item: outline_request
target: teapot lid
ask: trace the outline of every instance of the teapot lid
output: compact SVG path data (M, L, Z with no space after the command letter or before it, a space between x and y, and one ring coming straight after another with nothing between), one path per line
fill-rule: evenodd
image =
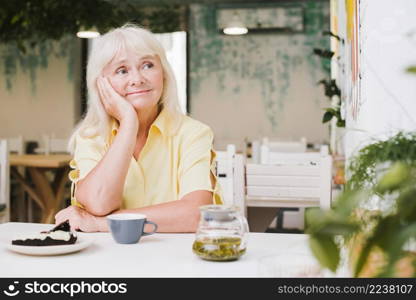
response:
M202 214L205 220L206 220L229 221L234 219L233 213L235 213L239 211L239 207L232 205L206 205L200 207L201 214Z

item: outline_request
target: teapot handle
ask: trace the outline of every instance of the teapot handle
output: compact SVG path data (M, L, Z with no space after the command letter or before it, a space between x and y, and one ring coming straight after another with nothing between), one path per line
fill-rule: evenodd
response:
M247 238L246 234L249 233L249 227L247 219L242 215L237 215L236 217L240 223L242 232L241 233L241 240L240 249L246 249Z
M249 232L249 227L247 219L244 216L241 215L237 216L237 217L241 225L242 231L243 229L243 234Z

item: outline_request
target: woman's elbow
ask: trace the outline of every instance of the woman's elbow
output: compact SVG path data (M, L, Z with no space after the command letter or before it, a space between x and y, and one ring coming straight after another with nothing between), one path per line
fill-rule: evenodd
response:
M96 205L91 205L88 207L86 207L86 210L90 213L98 217L102 217L108 215L112 212L116 210L118 208L113 209L108 207L103 206L105 205L100 205L94 204Z
M87 212L96 216L105 216L109 214L115 210L119 208L117 207L113 207L103 201L96 201L96 199L102 199L102 197L95 195L86 192L81 190L76 192L75 196L77 200L83 207Z

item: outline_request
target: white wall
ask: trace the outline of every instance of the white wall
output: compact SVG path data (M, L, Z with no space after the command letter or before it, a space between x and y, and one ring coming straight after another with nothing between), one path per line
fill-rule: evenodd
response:
M49 58L47 69L38 69L35 83L37 87L35 91L32 90L30 77L28 73L22 71L19 67L15 79L12 83L12 90L7 90L3 73L0 73L0 137L15 137L21 134L25 140L38 141L42 147L42 134L53 134L57 137L62 138L68 138L75 124L79 118L80 101L79 98L79 47L76 48L78 52L74 54L75 60L73 65L68 65L68 58L57 58L52 55ZM74 79L68 79L68 67L73 68L73 75ZM74 42L79 42L74 38Z
M179 104L181 109L183 113L187 113L187 87L186 83L187 77L187 67L186 63L187 59L186 46L186 32L182 31L177 32L157 34L156 36L163 46L166 52L167 59L170 64L176 80L177 86Z
M346 153L348 158L357 150L374 139L385 138L394 134L400 130L416 130L416 76L405 72L405 69L411 65L416 65L416 0L366 0L360 2L360 45L361 51L360 55L361 91L359 102L360 108L356 120L352 116L351 111L347 109L347 124Z

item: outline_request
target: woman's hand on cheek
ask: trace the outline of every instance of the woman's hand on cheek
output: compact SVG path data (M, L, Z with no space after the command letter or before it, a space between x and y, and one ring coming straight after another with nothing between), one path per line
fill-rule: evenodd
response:
M105 109L108 114L118 120L120 123L125 120L132 120L137 119L137 115L134 108L127 100L117 93L111 85L108 79L104 77L99 77L97 80L97 85L101 100Z
M92 232L107 231L105 227L105 217L97 217L89 213L85 210L79 207L75 206L70 206L58 212L55 216L55 223L59 224L69 219L70 228L74 231L79 230L85 232Z

